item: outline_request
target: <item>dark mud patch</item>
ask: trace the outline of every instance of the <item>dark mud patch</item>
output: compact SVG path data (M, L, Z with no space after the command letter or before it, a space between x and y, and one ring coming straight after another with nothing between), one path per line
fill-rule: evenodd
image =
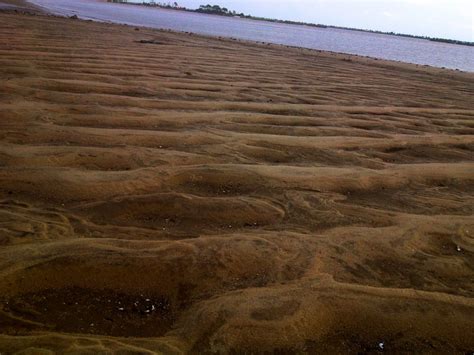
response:
M177 313L168 297L142 294L131 295L108 290L93 290L74 287L75 288L52 289L26 294L2 301L3 307L3 317L11 321L1 323L0 330L10 334L9 325L17 325L22 323L30 328L35 327L39 330L50 330L62 332L134 337L155 337L164 335L171 328Z

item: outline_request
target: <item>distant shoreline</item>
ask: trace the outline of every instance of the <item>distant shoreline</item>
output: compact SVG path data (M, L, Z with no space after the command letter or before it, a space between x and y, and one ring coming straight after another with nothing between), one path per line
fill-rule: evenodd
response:
M226 30L226 26L220 29L220 24L227 24L247 28L244 21L234 21L229 17L210 16L207 20L200 20L196 17L193 23L202 24L203 28L190 26L174 26L174 20L166 22L168 18L173 20L176 16L186 22L186 13L192 16L191 12L176 12L173 16L173 9L165 8L160 11L149 11L141 6L136 6L134 9L126 6L120 7L109 6L106 1L97 1L99 8L98 17L92 13L71 7L57 8L41 1L34 1L36 9L30 12L36 13L55 14L59 16L134 26L168 30L177 32L192 33L214 37L234 39L258 43L281 45L287 47L301 48L342 54L390 61L473 73L474 69L469 59L473 46L462 46L438 45L430 41L411 41L410 38L391 41L391 37L368 33L366 34L341 30L340 35L347 40L367 42L368 47L361 46L357 43L348 45L340 45L340 41L326 40L336 34L332 29L319 31L319 34L304 30L305 27L291 25L286 28L275 24L281 30L274 33L297 31L291 38L298 38L298 33L305 34L317 42L305 41L286 40L285 35L278 37L271 37L274 25L266 25L262 22L254 22L253 26L263 26L260 31L255 32L263 35L252 36L252 32L241 34ZM136 12L147 21L135 21L138 17L134 19L126 16L119 19L113 16L116 12L123 15ZM3 0L7 3L19 5L24 3L28 7L33 6L31 2L22 0ZM18 12L25 13L30 11L19 8ZM438 51L442 56L431 56ZM397 48L404 48L405 52L400 52ZM67 4L67 1L62 0L57 2ZM451 56L451 51L455 51L455 57ZM387 47L381 42L387 41ZM382 53L376 48L383 48ZM247 19L249 23L255 20ZM417 53L412 56L408 53ZM378 47L373 45L378 42ZM104 16L100 16L103 11Z
M402 33L390 32L386 32L382 31L339 26L301 22L297 21L274 19L249 15L229 11L225 8L221 8L217 5L211 6L202 6L197 9L189 9L189 8L158 4L136 3L123 2L119 0L107 0L107 2L111 3L149 7L196 13L220 16L242 18L258 21L304 26L324 29L329 28L377 34L425 40L436 42L474 47L474 42L426 36L414 35ZM226 11L221 11L225 9Z

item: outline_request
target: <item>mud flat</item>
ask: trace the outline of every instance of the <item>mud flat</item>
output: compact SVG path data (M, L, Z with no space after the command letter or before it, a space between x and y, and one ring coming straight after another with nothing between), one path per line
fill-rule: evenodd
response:
M245 352L316 353L471 353L474 349L474 74L470 74L312 51L43 16L2 13L0 17L0 353L7 354L25 350L86 353L238 353Z

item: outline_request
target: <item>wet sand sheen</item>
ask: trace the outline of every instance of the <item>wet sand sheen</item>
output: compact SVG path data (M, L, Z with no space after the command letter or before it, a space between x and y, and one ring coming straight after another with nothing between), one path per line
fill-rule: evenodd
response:
M241 352L323 353L380 351L380 342L388 352L468 353L474 349L474 270L474 106L474 75L332 54L51 17L1 13L0 83L0 353L44 349L60 352L218 353Z

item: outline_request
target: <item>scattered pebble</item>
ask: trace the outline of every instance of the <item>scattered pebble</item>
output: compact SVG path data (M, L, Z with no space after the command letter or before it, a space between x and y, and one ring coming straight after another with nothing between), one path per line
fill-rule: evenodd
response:
M385 347L384 342L380 342L378 345L378 346L380 350L384 350L384 345Z
M460 246L459 245L457 246L456 247L457 252L461 252L462 250Z
M119 307L118 310L120 311L124 311L124 308L123 307Z

